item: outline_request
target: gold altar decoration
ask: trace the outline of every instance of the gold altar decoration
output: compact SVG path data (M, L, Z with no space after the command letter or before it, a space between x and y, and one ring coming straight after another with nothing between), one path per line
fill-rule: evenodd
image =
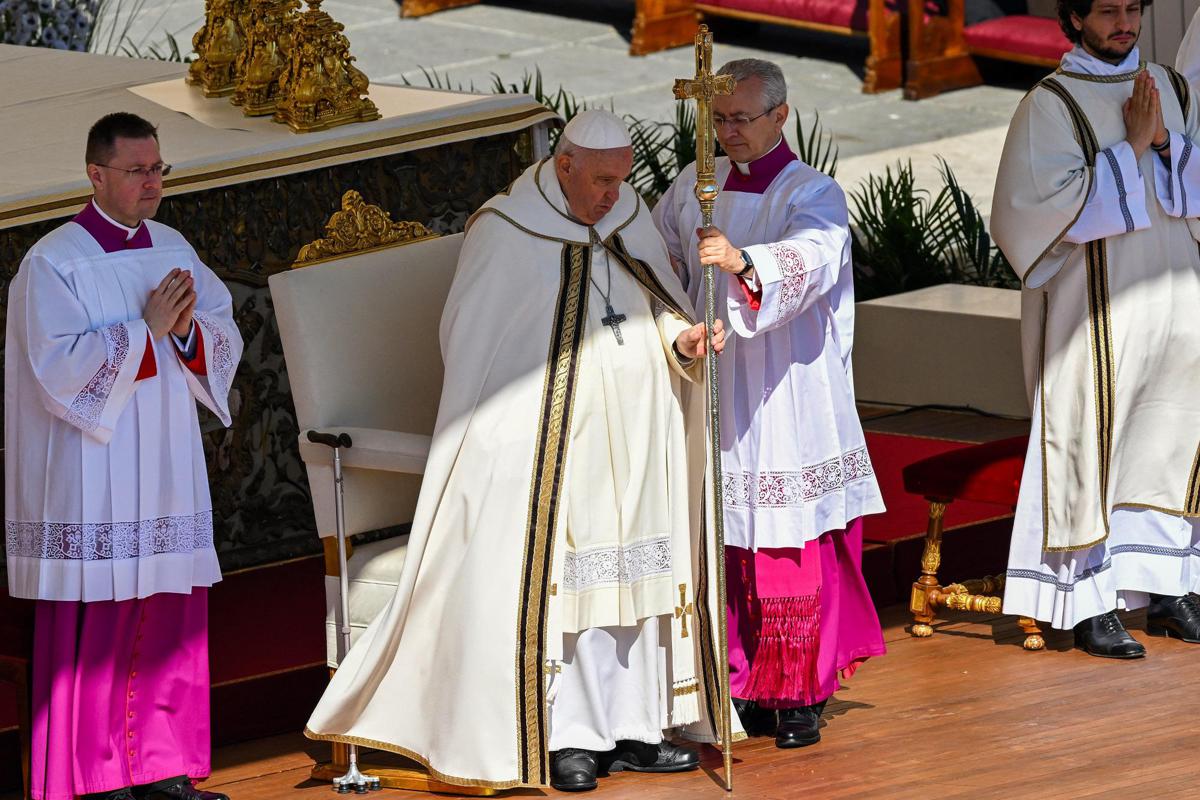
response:
M192 45L198 58L189 65L188 74L185 79L188 84L199 86L206 97L219 97L232 93L238 81L237 64L245 43L244 27L248 24L248 0L206 0L205 23L193 36Z
M294 26L291 52L280 78L279 96L274 121L288 124L295 132L312 132L354 122L368 121L381 118L378 109L367 97L369 82L365 74L352 65L355 59L350 53L348 40L343 34L344 26L320 9L321 0L305 0L309 8L299 15Z
M325 235L300 249L292 268L298 268L339 257L397 245L407 244L440 236L419 222L413 221L394 222L387 211L378 206L366 203L360 193L349 189L343 196L341 209L333 214L325 226Z
M293 32L300 4L299 0L251 0L250 12L245 44L237 60L235 69L238 80L231 102L241 107L246 116L268 115L275 113L279 91L279 80L291 52Z

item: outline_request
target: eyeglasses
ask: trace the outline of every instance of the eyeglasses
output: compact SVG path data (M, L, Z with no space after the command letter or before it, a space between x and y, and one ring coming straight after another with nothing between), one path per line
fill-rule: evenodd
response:
M169 164L159 163L146 167L139 167L131 169L122 168L104 164L97 163L96 166L102 167L115 170L147 180L153 177L164 177L170 174L173 166Z
M728 125L736 129L743 127L756 120L765 116L779 107L776 105L755 116L748 116L744 114L736 115L728 118L720 114L714 113L712 116L714 127L718 128Z

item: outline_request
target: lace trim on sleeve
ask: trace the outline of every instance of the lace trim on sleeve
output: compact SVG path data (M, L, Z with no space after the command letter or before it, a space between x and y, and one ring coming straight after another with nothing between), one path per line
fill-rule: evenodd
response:
M107 350L106 361L73 400L64 418L68 423L90 433L96 430L118 376L128 356L130 345L128 330L124 324L116 324L101 330Z
M212 317L197 311L192 317L203 327L212 342L213 360L209 370L209 384L214 400L220 403L227 403L233 374L236 368L229 339L220 325Z
M808 280L808 276L801 253L797 248L786 243L771 243L766 246L776 260L782 280L779 290L779 304L778 316L785 317L801 305Z

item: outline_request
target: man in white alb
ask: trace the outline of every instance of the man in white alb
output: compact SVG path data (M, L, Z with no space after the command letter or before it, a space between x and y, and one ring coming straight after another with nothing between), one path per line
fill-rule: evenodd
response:
M1193 593L1200 585L1200 255L1197 246L1200 175L1194 144L1200 131L1195 98L1184 78L1168 67L1141 62L1136 44L1142 25L1142 4L1137 0L1059 0L1060 25L1075 44L1056 73L1041 81L1022 101L1010 126L997 179L991 224L994 236L1023 282L1023 351L1034 421L1014 525L1005 592L1005 611L1074 629L1077 645L1094 656L1135 659L1146 649L1127 632L1115 610L1147 607L1147 632L1200 643L1200 603Z
M210 800L225 796L198 790L191 783L210 774L207 588L221 579L213 539L213 516L196 403L200 401L229 426L229 389L243 348L226 287L204 264L179 232L150 220L161 202L164 165L154 125L130 113L113 113L99 120L89 132L85 160L94 198L73 218L31 247L10 287L5 348L5 427L6 553L11 595L36 600L33 687L32 796L38 800Z

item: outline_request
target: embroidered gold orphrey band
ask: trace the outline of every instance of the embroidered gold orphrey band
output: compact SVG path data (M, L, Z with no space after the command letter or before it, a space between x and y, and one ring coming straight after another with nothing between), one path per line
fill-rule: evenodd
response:
M1141 61L1136 69L1129 72L1110 75L1096 75L1067 71L1059 67L1054 74L1083 81L1105 83L1118 83L1133 80L1147 68L1146 62Z
M1162 65L1166 71L1179 104L1185 127L1190 109L1191 93L1187 79L1176 70L1166 65Z
M1189 516L1195 516L1200 515L1200 447L1198 447L1192 466L1189 477L1188 490L1186 494L1185 507L1185 514Z
M545 687L542 668L545 650L547 606L550 590L554 536L557 526L562 484L573 411L574 393L586 318L591 248L566 243L562 249L560 288L547 359L531 486L517 632L517 735L522 783L543 785L549 782Z
M1083 149L1089 168L1086 172L1087 187L1084 197L1090 196L1094 177L1094 167L1095 153L1087 159L1088 148L1096 143L1089 123L1084 116L1076 117L1074 111L1080 110L1074 100L1060 83L1052 77L1047 77L1034 87L1041 86L1052 92L1062 100L1072 120L1074 133L1077 142ZM1026 283L1035 268L1061 241L1068 231L1072 228L1085 207L1086 203L1081 203L1079 209L1070 222L1030 265L1021 276L1022 283ZM1090 139L1091 145L1085 143Z
M613 254L621 265L653 296L690 324L696 324L692 315L678 304L662 284L653 270L647 263L636 258L630 254L619 234L614 233L603 244L606 250Z
M1047 489L1048 473L1043 472L1043 518L1045 522L1043 533L1043 549L1050 552L1082 550L1104 541L1109 533L1108 491L1110 483L1112 440L1114 420L1115 370L1112 344L1106 239L1099 239L1085 244L1089 316L1089 329L1096 414L1095 424L1098 470L1097 476L1104 528L1103 536L1082 545L1065 547L1049 547L1049 498ZM1100 149L1090 122L1073 96L1055 78L1047 78L1040 83L1061 99L1067 110L1086 163L1093 168ZM1044 340L1049 314L1045 313L1042 320ZM1045 425L1041 434L1043 454L1046 449ZM1046 385L1042 382L1042 402L1046 402Z

